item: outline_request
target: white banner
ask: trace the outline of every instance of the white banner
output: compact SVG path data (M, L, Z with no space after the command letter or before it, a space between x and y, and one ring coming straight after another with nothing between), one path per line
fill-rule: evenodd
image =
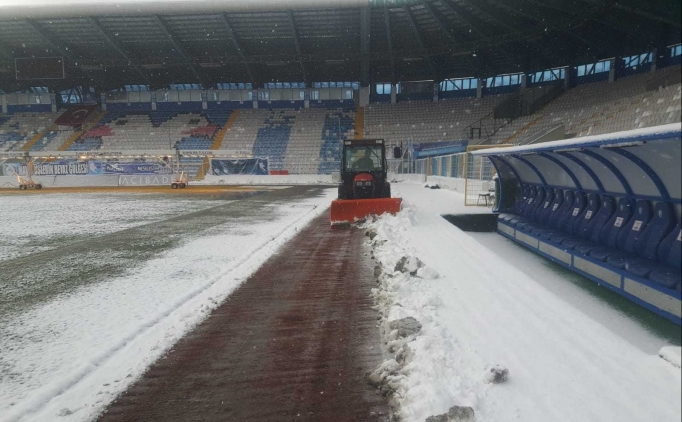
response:
M177 150L120 150L116 151L108 150L95 150L93 151L28 151L28 156L33 157L41 157L45 158L52 157L58 158L75 157L79 157L83 159L90 158L115 158L138 157L175 157ZM205 157L203 156L217 157L251 158L252 154L250 151L234 150L179 150L180 156L186 156ZM0 159L20 158L26 156L26 152L6 152L0 151Z
M143 186L170 185L175 179L175 175L121 175L119 178L119 186Z

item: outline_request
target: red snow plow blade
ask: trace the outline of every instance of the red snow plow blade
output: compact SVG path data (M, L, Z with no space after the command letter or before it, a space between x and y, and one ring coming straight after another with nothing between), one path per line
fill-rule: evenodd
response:
M376 198L372 199L362 199L336 200L332 201L330 213L331 226L349 224L373 214L378 215L386 213L396 214L401 210L402 198Z

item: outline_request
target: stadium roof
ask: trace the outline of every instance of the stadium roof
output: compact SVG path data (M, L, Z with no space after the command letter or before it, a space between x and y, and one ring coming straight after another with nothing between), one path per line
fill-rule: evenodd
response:
M200 83L209 88L220 82L250 82L259 87L266 82L358 81L368 83L494 75L503 73L528 72L572 64L588 63L605 58L634 54L680 42L680 1L610 0L348 0L222 0L187 1L121 0L115 2L88 0L4 0L0 2L0 89L9 92L33 86L45 86L58 90L82 84L110 90L128 84L147 84L156 89L175 83ZM14 76L14 59L24 57L67 57L68 80L18 82Z

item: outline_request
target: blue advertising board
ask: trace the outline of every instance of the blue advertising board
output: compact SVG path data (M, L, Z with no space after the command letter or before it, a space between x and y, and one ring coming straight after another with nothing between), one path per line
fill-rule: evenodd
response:
M268 175L268 160L259 158L251 158L249 159L239 159L235 160L217 159L211 159L211 174L216 176L225 175Z

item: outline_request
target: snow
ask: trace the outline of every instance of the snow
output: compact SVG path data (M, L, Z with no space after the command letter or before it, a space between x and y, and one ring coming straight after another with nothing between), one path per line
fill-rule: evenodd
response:
M416 184L402 183L393 185L394 192L404 198L404 209L396 216L383 216L367 225L378 233L372 241L375 256L383 266L379 287L374 293L383 323L408 316L416 318L423 326L421 332L409 344L409 357L387 382L397 384L395 395L399 404L399 413L405 422L422 422L431 415L443 414L454 405L474 407L477 422L570 422L581 421L678 422L681 418L681 370L658 356L657 350L668 344L607 304L601 303L564 279L565 287L554 289L547 287L551 280L539 280L547 274L528 251L528 259L509 261L439 216L443 214L467 213L462 195L448 190L430 190ZM439 277L435 278L393 272L396 262L403 256L416 256ZM500 384L489 384L490 369L497 366L509 369L508 381ZM601 307L600 311L585 311L584 307ZM637 346L644 341L651 343L648 347ZM549 277L561 282L559 274Z
M659 352L659 356L670 363L678 368L682 366L682 348L678 347L667 346L662 348Z
M625 142L645 136L649 136L680 133L680 123L669 124L625 131L608 133L599 135L581 137L577 138L546 142L539 144L534 144L505 148L492 148L472 152L473 155L482 155L486 156L500 154L504 155L514 153L526 152L536 150L577 147L589 143L612 140L621 140Z
M28 309L0 319L0 422L57 420L67 422L92 420L121 392L137 379L149 366L185 334L199 323L260 266L305 225L325 211L336 191L331 188L318 197L281 204L260 204L272 208L272 218L262 219L244 218L214 228L209 235L195 237L106 282L89 284ZM82 205L70 211L84 217L93 212Z
M261 185L265 186L272 185L319 185L317 184L328 185L335 184L334 176L322 174L304 174L282 175L223 175L219 176L207 174L203 182L194 182L194 184L200 184L239 185Z
M227 201L206 200L159 196L148 202L142 201L140 196L111 193L83 193L76 197L60 194L48 194L24 196L0 196L0 209L2 209L2 226L0 226L0 261L47 250L80 240L85 236L92 237L149 223L177 215L218 205Z

